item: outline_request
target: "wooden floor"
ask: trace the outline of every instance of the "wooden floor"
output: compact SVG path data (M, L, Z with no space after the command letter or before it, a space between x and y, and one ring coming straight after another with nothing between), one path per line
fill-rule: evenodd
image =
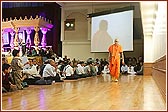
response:
M98 76L82 79L76 81L72 81L58 82L51 85L46 85L40 86L34 85L24 89L25 90L19 90L15 92L6 93L2 94L2 110L166 110L166 105L154 81L151 76L135 76L131 75L127 76L121 76L119 82L111 82L110 77L107 73L106 75L102 76Z

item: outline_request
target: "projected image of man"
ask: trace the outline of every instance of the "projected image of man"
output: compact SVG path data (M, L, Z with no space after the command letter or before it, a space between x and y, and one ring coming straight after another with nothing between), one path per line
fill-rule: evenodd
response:
M103 52L104 50L105 52L108 47L113 41L112 37L111 37L107 31L108 27L108 22L105 20L101 20L99 24L99 30L93 35L92 44L92 48L94 48L94 51L102 51Z

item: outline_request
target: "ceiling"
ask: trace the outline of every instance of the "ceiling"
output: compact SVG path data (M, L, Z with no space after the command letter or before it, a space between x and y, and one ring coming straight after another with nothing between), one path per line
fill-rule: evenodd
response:
M58 4L62 7L63 7L68 10L76 8L77 10L77 8L80 9L82 7L87 6L96 7L100 7L105 5L106 6L110 6L114 9L115 7L115 9L124 7L129 6L134 6L134 10L133 25L133 32L134 30L133 35L134 39L143 39L143 33L142 22L141 18L140 3L138 2L57 2L57 4Z
M166 1L158 1L148 2L145 1L141 2L142 19L144 34L145 37L153 37L155 32L155 34L166 34L167 32L167 17L166 19L167 15L167 5Z

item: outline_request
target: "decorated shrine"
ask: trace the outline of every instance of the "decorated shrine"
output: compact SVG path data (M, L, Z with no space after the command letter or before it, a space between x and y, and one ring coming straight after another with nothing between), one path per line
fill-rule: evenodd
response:
M34 45L31 45L32 41L35 41L34 42L35 48L41 47L45 48L47 46L46 37L47 39L46 35L47 31L51 31L49 30L54 26L51 23L51 21L46 19L46 18L36 15L36 16L34 19L31 15L28 19L26 15L23 19L21 16L18 20L16 17L13 20L10 16L10 18L3 19L2 24L2 39L1 43L2 47L2 51L4 50L4 46L5 44L9 44L10 45L10 49L18 49L20 44L23 43L29 48ZM32 32L33 29L35 31L34 40L33 40L30 37L30 35ZM40 29L43 35L41 40L40 40L38 32L39 32ZM27 33L26 37L25 34L25 33ZM8 35L10 34L11 36ZM9 38L10 36L10 40Z

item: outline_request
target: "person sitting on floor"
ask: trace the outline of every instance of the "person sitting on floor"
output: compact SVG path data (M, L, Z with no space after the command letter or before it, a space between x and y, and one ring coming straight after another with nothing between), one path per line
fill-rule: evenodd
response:
M130 65L128 68L128 74L135 75L136 72L134 70L134 66Z
M86 78L87 76L87 74L85 74L84 69L84 62L82 61L78 63L77 66L76 72L79 77L82 78Z
M94 67L96 67L97 75L101 75L102 70L101 72L101 70L100 63L96 62L96 66Z
M33 65L36 67L37 73L38 76L40 71L40 66L41 66L40 62L37 62L36 58L33 59ZM40 77L41 77L41 76L40 75Z
M37 69L36 60L37 59L29 59L29 68L23 70L23 72L27 74L28 75L28 79L27 77L23 82L26 82L30 85L34 85L37 80L41 79L41 75L40 77L39 73ZM32 61L34 60L34 62Z
M65 80L69 80L78 79L79 77L78 76L74 74L74 70L72 66L73 66L73 64L70 60L70 62L68 62L68 65L64 67L63 73L64 73L66 77Z
M121 73L123 74L127 74L128 72L128 66L125 64L123 64L121 68Z
M45 68L44 66L43 74L44 80L49 80L57 82L63 82L57 74L56 72L57 70L56 66L57 66L54 60L52 59L48 59L49 63L50 64L46 64Z
M37 75L38 77L39 74L37 70L37 66L33 64L33 59L29 59L29 68L23 70L25 74L26 73L29 74L31 76L35 75L36 76ZM39 77L40 77L40 76L39 75Z
M58 68L58 63L56 61L55 64L53 66L55 69L56 76L55 77L55 82L63 82L63 79L65 79L65 77L62 77L60 73L60 70Z
M12 74L14 81L15 85L16 83L17 88L21 90L22 88L23 90L23 85L22 84L24 79L28 77L23 73L23 66L25 66L25 65L30 63L28 62L27 62L24 64L23 64L21 59L19 55L19 52L21 51L14 49L12 53L13 57L14 56L11 63L12 73Z
M4 63L8 63L7 59L5 58L7 57L3 57L2 60L2 66Z
M143 75L143 71L144 67L143 66L143 62L140 62L141 69L135 73L137 74L135 75Z
M84 71L90 78L92 75L91 71L92 63L92 62L88 62L86 66L84 67Z
M64 67L68 64L62 60L61 59L58 63L58 67L56 68L58 68L60 73L58 74L62 75L60 76L65 78L66 77L63 73L63 71ZM65 65L65 63L66 63L66 64Z
M103 71L101 72L104 74L109 74L110 72L109 68L109 64L107 63L104 67Z
M5 63L2 65L2 84L3 90L2 88L3 91L1 92L8 92L12 91L17 90L16 84L15 86L10 79L11 79L10 74L9 74L11 69L10 65Z

